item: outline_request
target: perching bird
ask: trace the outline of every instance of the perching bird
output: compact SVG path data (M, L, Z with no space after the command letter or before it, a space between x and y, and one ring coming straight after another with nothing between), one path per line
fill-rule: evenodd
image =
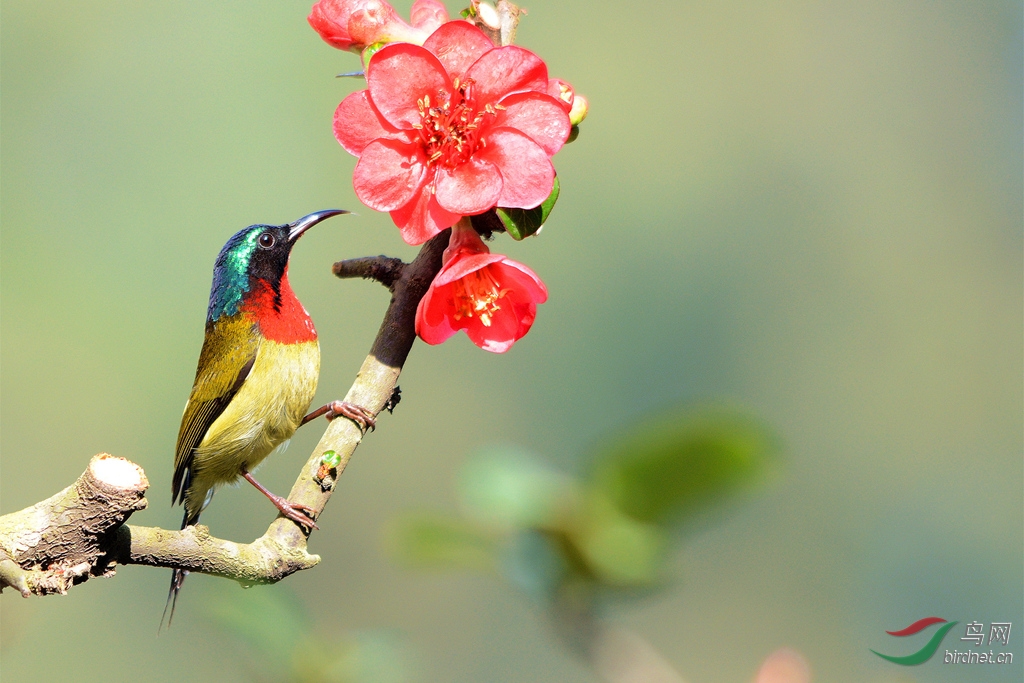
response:
M306 416L317 387L320 358L319 344L313 322L289 285L287 274L290 251L300 236L319 221L348 211L324 209L284 226L253 225L240 231L229 239L216 260L203 344L194 384L184 411L177 442L172 487L172 504L180 501L186 508L181 528L196 524L217 487L244 477L271 500L284 516L304 526L318 528L309 515L313 510L267 491L249 473L276 449L284 447L300 425L320 415L349 417L364 430L375 423L371 414L357 406L337 400ZM172 620L177 596L188 571L175 568L168 597Z

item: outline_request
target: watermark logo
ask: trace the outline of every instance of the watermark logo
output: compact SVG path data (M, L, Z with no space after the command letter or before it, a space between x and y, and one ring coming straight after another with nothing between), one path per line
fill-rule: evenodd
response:
M904 637L914 635L937 623L944 623L921 649L909 655L901 656L886 655L874 650L872 652L882 658L897 664L907 666L919 665L929 660L939 648L944 637L958 622L948 622L944 619L937 617L926 617L915 622L906 628L896 631L885 631L891 636Z
M959 639L974 644L974 649L965 651L945 650L942 663L953 664L1012 664L1013 653L991 650L992 645L1008 647L1012 624L1009 622L991 622L987 631L989 652L976 650L985 645L986 633L985 624L975 620L966 624L964 635ZM870 651L882 658L898 665L911 666L922 664L934 656L948 632L960 622L956 621L949 622L945 619L937 617L926 617L915 622L903 629L896 631L886 631L890 636L903 637L916 635L936 624L945 624L938 628L924 646L912 654L900 656L884 654L873 649Z

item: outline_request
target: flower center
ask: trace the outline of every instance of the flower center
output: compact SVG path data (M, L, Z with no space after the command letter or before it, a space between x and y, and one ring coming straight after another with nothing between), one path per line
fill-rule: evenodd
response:
M457 77L453 83L454 94L441 89L437 95L437 100L432 103L429 94L417 101L421 123L413 125L419 132L430 166L440 165L452 169L468 160L475 151L487 143L480 133L487 117L493 118L498 111L505 108L499 104L484 104L482 108L476 102L472 92L473 78L461 83Z
M454 301L455 305L454 319L458 321L465 317L469 318L478 317L485 327L490 327L494 316L501 307L496 303L508 293L508 289L501 289L486 267L462 278L455 283Z

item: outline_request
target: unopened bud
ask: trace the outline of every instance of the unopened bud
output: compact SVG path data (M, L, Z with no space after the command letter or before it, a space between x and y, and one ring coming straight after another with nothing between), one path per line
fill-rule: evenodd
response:
M449 15L444 5L437 0L416 0L411 7L410 18L412 26L429 34L433 32L443 24L449 20Z
M428 35L425 31L411 26L400 19L392 6L384 0L321 0L313 6L307 21L326 42L334 47L359 53L367 46L377 42L386 43L399 41L422 44Z
M588 113L589 104L585 97L577 94L574 98L571 109L569 113L569 119L572 126L578 126L586 117Z
M341 457L333 450L327 450L322 455L321 460L321 464L327 466L330 470L335 468L341 463Z

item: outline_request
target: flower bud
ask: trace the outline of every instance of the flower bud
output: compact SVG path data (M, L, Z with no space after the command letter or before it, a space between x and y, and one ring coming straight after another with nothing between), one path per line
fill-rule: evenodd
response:
M427 36L427 32L410 26L400 19L392 6L384 0L321 0L313 6L307 20L325 42L339 49L360 53L365 47L374 43L407 42L422 44Z
M449 20L449 15L444 5L437 0L416 0L411 7L410 17L412 26L429 34L433 32L443 24Z
M586 117L588 113L589 104L585 97L581 95L576 95L574 98L571 109L569 113L570 124L573 126L578 126Z

